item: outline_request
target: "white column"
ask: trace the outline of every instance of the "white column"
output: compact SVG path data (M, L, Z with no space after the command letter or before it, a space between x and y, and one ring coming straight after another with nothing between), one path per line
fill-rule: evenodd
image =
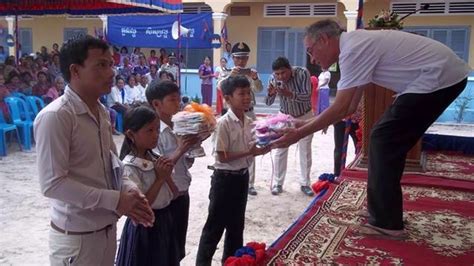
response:
M212 15L213 21L214 34L218 34L220 35L221 30L224 24L225 19L229 16L225 13L214 12ZM219 66L220 62L220 58L221 58L223 53L222 49L213 49L213 65L215 66ZM224 46L225 48L225 44L221 44Z
M100 18L102 22L103 30L104 37L105 37L106 31L107 30L108 16L106 15L99 15L99 19Z
M8 31L8 35L10 35L15 37L15 33L14 31L15 27L14 23L15 21L15 17L13 16L7 16L5 18L7 22ZM11 46L13 47L8 47L9 53L9 55L15 55L15 46Z
M358 12L356 11L344 11L344 14L347 20L347 32L353 31L356 30L357 24L357 16Z

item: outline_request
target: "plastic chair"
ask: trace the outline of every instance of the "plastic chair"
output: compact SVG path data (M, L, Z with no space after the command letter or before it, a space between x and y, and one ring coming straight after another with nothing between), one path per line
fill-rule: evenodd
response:
M25 150L31 150L31 144L33 124L28 112L25 112L26 116L26 119L22 119L21 112L20 113L21 108L26 108L26 103L21 98L15 97L8 97L4 99L7 104L9 108L11 119L14 125L19 129L21 138L21 142Z
M21 98L26 101L26 97L27 97L24 93L16 92L12 92L11 91L10 96L14 97L18 97Z
M23 101L21 101L20 110L20 115L23 120L29 120L33 121L35 117L35 115L28 103L27 100L28 95L27 97L25 94L18 92L12 92L9 97L14 97L19 99Z
M35 96L26 96L26 100L28 104L32 111L33 115L32 120L38 115L39 111L44 108L45 104L43 100L39 97Z
M18 144L20 145L20 151L21 149L20 139L18 129L14 124L7 124L3 115L3 112L0 111L0 156L7 156L8 146L7 148L6 133L7 133L11 131L15 131Z

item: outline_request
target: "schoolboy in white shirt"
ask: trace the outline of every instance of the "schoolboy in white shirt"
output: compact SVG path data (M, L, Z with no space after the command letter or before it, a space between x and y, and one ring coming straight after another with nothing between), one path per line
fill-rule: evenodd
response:
M211 177L210 201L208 217L202 232L196 261L196 265L210 265L218 243L225 229L226 230L222 263L230 256L234 255L235 251L243 246L243 235L245 219L245 211L247 202L249 175L249 167L255 156L261 155L271 151L269 147L258 147L253 143L251 130L252 119L245 115L245 110L248 110L252 100L250 83L245 76L238 75L224 80L221 86L225 99L231 109L218 121L215 133L213 135L213 154L215 158L214 171Z

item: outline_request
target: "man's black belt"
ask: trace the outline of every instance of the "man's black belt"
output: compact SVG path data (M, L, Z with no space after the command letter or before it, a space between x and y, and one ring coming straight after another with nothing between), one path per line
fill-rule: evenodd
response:
M218 169L217 169L212 166L208 166L208 169L213 170L220 174L229 175L243 175L247 173L248 173L248 168L244 168L237 170Z
M57 226L51 221L51 227L55 230L61 233L68 235L84 235L96 233L105 230L107 230L113 227L112 223L100 229L93 231L86 231L82 232L70 231L64 230Z

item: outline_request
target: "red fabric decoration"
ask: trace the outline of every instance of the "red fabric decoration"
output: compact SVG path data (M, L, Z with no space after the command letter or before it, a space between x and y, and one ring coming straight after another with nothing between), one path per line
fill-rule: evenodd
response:
M314 183L313 183L311 187L314 192L314 193L318 193L323 190L329 188L329 182L327 181L318 181Z
M266 258L266 253L264 249L259 249L261 250L257 250L255 251L256 257L256 264L258 265L262 265L264 262Z
M252 242L250 242L246 244L247 247L251 247L252 248L256 251L261 250L265 250L266 248L266 244L264 243Z

